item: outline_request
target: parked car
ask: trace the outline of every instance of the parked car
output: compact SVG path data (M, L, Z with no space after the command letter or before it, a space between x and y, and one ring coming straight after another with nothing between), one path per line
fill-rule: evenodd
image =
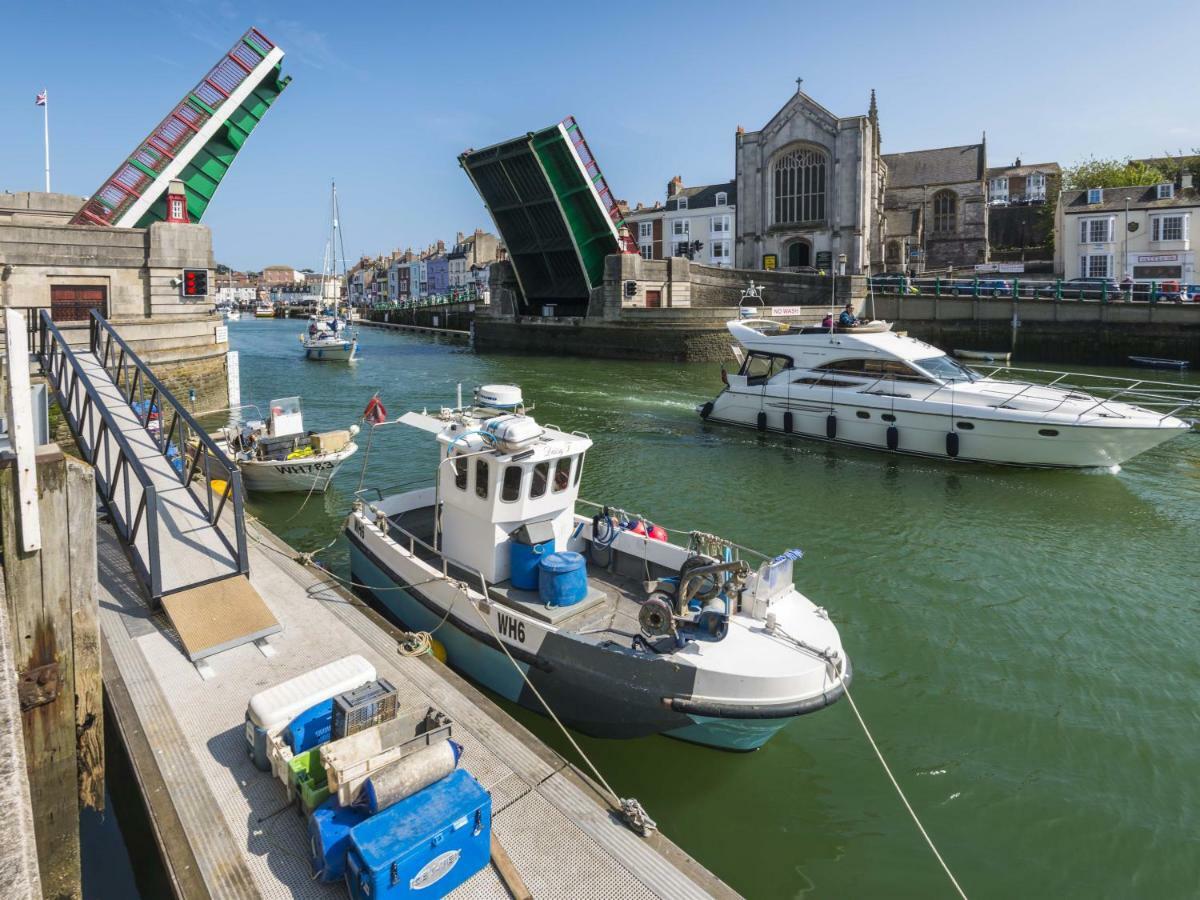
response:
M912 279L905 272L887 272L871 276L870 282L872 287L879 288L889 288L901 290L907 293L919 293L918 288L912 283Z
M1004 279L994 278L980 278L978 282L978 292L982 296L1006 294L1011 292L1011 284ZM974 278L968 281L956 281L951 288L951 293L955 296L973 296L976 289L976 282Z
M1121 287L1115 279L1104 277L1081 277L1061 281L1062 296L1069 299L1073 299L1081 295L1088 299L1095 299L1105 295L1114 296L1121 294ZM1049 283L1038 290L1037 297L1052 298L1056 296L1058 287L1057 283Z
M1146 300L1150 299L1152 289L1157 290L1153 298L1175 301L1187 299L1186 293L1178 280L1169 279L1154 282L1144 281L1137 281L1132 284L1133 299Z

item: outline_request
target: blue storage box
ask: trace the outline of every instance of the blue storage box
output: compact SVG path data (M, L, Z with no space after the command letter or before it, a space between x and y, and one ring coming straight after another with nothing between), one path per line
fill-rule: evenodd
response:
M293 719L287 728L285 737L294 755L314 748L331 740L334 701L331 697L310 707Z
M586 598L588 590L586 566L586 560L581 554L570 551L548 554L541 561L539 569L539 595L542 602L551 607L561 607L573 605L582 601Z
M384 898L435 897L445 896L487 865L490 859L491 797L468 772L460 768L445 778L357 825L352 831L346 861L346 884L353 900L378 900Z
M313 811L308 823L310 861L315 878L324 882L335 882L341 880L345 873L346 856L353 828L366 820L366 812L354 807L343 807L338 804L336 797L331 797Z

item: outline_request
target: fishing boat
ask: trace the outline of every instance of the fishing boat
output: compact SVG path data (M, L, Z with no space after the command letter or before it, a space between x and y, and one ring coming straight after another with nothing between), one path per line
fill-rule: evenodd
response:
M358 331L352 328L353 310L348 304L343 315L336 294L336 288L341 282L338 272L338 253L341 237L339 214L335 183L331 183L331 230L326 249L322 270L319 304L324 304L329 294L329 285L335 286L335 297L328 308L311 317L307 330L299 336L306 358L311 360L324 361L353 362L356 356L358 347ZM341 253L344 259L344 246Z
M954 349L952 354L958 358L974 361L991 362L995 362L1007 364L1011 361L1011 352L976 351L972 350Z
M1138 356L1131 355L1128 358L1133 365L1141 367L1150 368L1180 370L1188 368L1190 364L1187 360L1183 360Z
M270 401L268 418L251 420L237 427L227 427L222 431L223 447L241 472L244 487L255 492L324 492L341 465L359 449L353 439L360 430L356 424L344 429L318 433L305 431L300 398L295 396Z
M275 318L275 311L273 305L268 302L264 301L259 303L255 306L254 313L255 318Z
M728 321L727 328L740 345L742 364L738 374L723 374L726 385L718 396L697 409L704 420L879 450L959 461L1038 467L1113 468L1191 429L1183 415L1195 413L1200 400L1200 386L997 366L976 372L931 345L874 324L851 328L795 326L759 319Z
M241 315L239 310L235 307L231 306L224 311L224 317L226 321L235 321L240 320Z
M477 388L472 406L403 415L397 422L437 435L438 454L431 486L392 495L363 490L345 524L353 579L408 628L430 632L444 646L450 665L510 700L544 713L538 694L563 721L591 735L620 738L662 734L723 749L754 750L799 716L819 710L840 699L851 676L851 665L829 615L795 589L791 572L799 550L771 558L698 530L675 544L666 530L640 516L580 500L579 489L585 456L593 442L585 433L539 424L524 406L519 387L496 385Z

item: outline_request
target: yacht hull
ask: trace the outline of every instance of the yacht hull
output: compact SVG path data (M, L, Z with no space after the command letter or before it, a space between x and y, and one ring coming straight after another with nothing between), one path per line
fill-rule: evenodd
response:
M587 734L605 738L632 738L661 734L720 749L739 751L756 750L801 714L821 709L839 699L845 688L835 679L826 690L802 701L779 706L691 712L684 709L693 696L698 674L690 667L632 652L617 652L551 632L537 632L530 622L517 640L503 639L513 662L498 644L506 622L514 620L510 612L494 603L482 613L453 581L429 578L429 568L404 552L390 552L379 536L353 516L345 532L350 544L351 575L354 583L409 629L429 631L445 646L448 663L470 679L527 708L544 715L546 711L523 677L527 676L562 721ZM847 661L844 679L848 683L851 674ZM482 616L487 616L492 628L485 626Z
M1187 424L1174 420L1156 427L1125 427L1109 425L1073 425L1051 422L1033 422L977 417L967 411L954 415L916 412L880 403L820 403L816 398L784 397L728 390L719 395L705 419L710 422L758 429L759 412L766 413L765 431L886 452L955 461L1043 468L1112 468L1189 430ZM957 434L957 455L951 456L947 434ZM888 446L888 429L895 425L897 442L894 449ZM828 417L835 416L834 436L830 438ZM791 431L786 430L784 415L791 412Z
M311 360L322 361L345 362L353 361L356 357L357 345L357 340L345 340L347 341L324 342L310 345L306 340L303 344L306 358Z

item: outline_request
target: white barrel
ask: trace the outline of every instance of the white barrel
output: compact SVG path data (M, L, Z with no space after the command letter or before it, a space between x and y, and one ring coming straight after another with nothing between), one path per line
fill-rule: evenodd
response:
M363 806L373 815L416 793L450 774L456 767L462 749L455 741L445 740L395 762L371 774L364 784L358 800L358 805Z

